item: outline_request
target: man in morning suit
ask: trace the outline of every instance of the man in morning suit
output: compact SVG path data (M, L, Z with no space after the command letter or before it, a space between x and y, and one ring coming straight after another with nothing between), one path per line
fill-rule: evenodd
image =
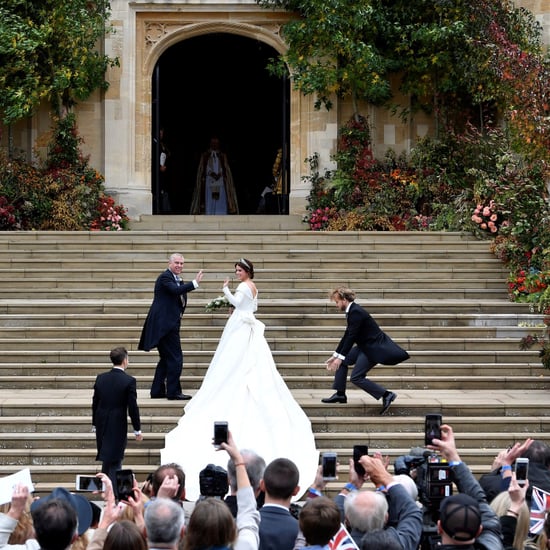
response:
M95 382L92 403L92 422L96 435L97 454L96 460L102 460L102 472L109 476L116 491L116 471L121 469L127 441L128 419L129 414L132 423L136 440L142 441L139 409L137 403L136 379L125 372L128 365L128 351L122 347L117 347L110 351L110 357L113 367L110 371L98 375Z
M260 488L265 494L265 503L260 509L259 550L293 550L299 530L298 520L291 514L289 509L292 497L296 495L299 490L298 482L299 474L297 467L291 460L284 458L278 458L269 463L265 469L263 478L260 483Z
M180 329L181 319L187 303L187 293L197 288L204 274L201 269L193 281L184 283L179 276L184 266L184 257L180 254L171 254L169 261L168 268L157 277L154 290L154 298L142 330L141 336L138 346L139 350L149 351L153 348L157 348L160 358L157 364L150 392L151 398L166 398L170 400L180 400L191 399L190 395L183 394L181 390L180 377L182 371L183 359L180 337Z
M395 365L409 358L409 354L384 333L367 311L354 302L356 294L348 288L338 287L331 292L330 300L335 302L337 309L346 313L347 323L347 328L332 357L325 362L328 370L335 372L333 387L337 392L330 397L321 400L325 403L347 403L347 398L345 393L348 365L355 365L350 378L351 382L371 395L377 400L382 398L383 404L380 414L384 414L389 408L392 402L396 399L397 395L365 377L367 373L377 364Z

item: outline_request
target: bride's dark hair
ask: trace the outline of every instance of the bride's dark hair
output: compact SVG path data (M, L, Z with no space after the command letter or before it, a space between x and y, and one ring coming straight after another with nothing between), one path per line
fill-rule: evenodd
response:
M237 265L239 266L244 270L246 271L250 278L251 279L255 278L254 277L254 267L252 262L251 261L244 258L240 258L235 264L235 268Z

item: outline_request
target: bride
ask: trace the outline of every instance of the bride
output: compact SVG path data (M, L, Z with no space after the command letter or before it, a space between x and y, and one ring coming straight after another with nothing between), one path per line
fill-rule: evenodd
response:
M251 261L241 258L235 265L235 274L240 283L233 295L228 287L229 279L224 280L223 291L234 310L227 322L215 353L199 390L186 406L177 426L165 436L165 448L161 450L161 464L173 462L180 464L186 475L186 497L192 501L199 498L199 472L209 464L216 464L226 468L227 460L225 453L216 452L212 442L214 421L227 421L234 438L243 449L251 449L264 458L267 464L276 458L288 458L296 464L300 473L298 499L313 482L318 466L318 455L309 419L295 400L278 372L264 334L265 325L254 317L257 306L258 291L253 281L254 269Z

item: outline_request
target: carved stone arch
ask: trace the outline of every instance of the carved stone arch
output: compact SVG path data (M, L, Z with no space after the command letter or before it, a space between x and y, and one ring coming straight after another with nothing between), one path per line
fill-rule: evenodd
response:
M142 155L135 155L136 171L144 175L146 180L150 180L151 166L150 139L152 128L152 111L151 80L155 66L162 55L172 46L184 40L212 33L224 33L237 35L259 41L271 47L278 53L286 53L287 47L280 35L281 26L289 19L289 14L270 14L262 10L261 12L241 14L241 21L229 21L212 18L213 14L195 13L185 15L168 13L158 14L137 13L136 26L136 120L135 145L137 151L143 151ZM310 125L306 120L312 109L302 98L300 94L290 85L290 173L291 189L289 213L302 212L307 189L301 189L303 159L309 155L307 133ZM299 191L300 199L293 207L293 194Z

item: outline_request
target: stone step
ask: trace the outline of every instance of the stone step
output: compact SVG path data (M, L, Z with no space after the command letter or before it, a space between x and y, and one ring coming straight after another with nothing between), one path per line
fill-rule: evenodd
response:
M437 313L388 313L381 311L377 312L376 318L381 327L391 332L410 326L416 335L418 330L435 330L482 329L518 332L538 326L542 326L542 316L529 313L526 304L516 304L518 313L489 314L467 313L449 313L445 311ZM146 316L146 311L140 314L122 313L111 313L103 315L80 313L60 313L19 313L0 314L0 327L19 329L58 328L62 327L64 331L74 328L95 331L107 328L114 331L127 327L140 329ZM291 330L298 328L305 331L314 330L331 330L335 327L341 328L343 324L343 316L334 312L320 316L304 313L290 313L258 312L256 316L266 324L266 330L286 329ZM196 326L186 326L186 334L193 334L193 330L204 331L219 330L225 323L227 316L226 312L208 313L193 313L193 319L197 322ZM368 303L369 311L374 304ZM194 311L190 304L189 310Z
M486 376L478 375L474 377L463 374L447 376L434 372L430 375L399 375L385 376L381 375L373 376L373 380L386 387L390 387L394 390L405 389L422 389L429 387L434 390L443 389L484 389L490 391L497 382L501 389L521 389L525 390L538 389L550 389L550 380L545 378L541 368L535 369L535 373L531 375L518 373L502 374L499 369L495 369L495 376ZM19 389L25 388L32 384L35 389L88 389L93 387L96 375L80 376L58 375L39 376L34 373L30 375L0 376L0 383L4 388ZM324 375L310 375L304 373L299 375L285 374L284 378L287 385L290 389L329 390L331 379ZM203 376L189 376L185 375L184 382L186 390L199 389ZM138 388L149 388L154 377L150 375L136 376Z
M95 435L90 431L91 421L90 409L88 413L76 416L65 415L53 417L49 416L0 416L1 449L31 448L36 449L41 447L50 449L62 446L65 440L69 448L87 448L91 445L95 445ZM340 416L311 416L310 419L317 438L329 437L332 433L345 433L360 439L366 439L371 443L377 437L393 437L397 432L397 441L404 432L412 434L420 439L424 416L417 415L397 416L367 416L357 417L345 415L345 406ZM453 426L455 432L462 434L470 433L489 434L500 441L502 436L509 438L510 442L522 440L529 435L546 434L550 429L550 416L535 416L497 417L486 417L481 425L479 416L447 416L445 422ZM173 428L178 419L177 415L146 414L143 410L141 417L143 430L149 440L162 442L166 433ZM130 433L129 444L136 448L141 447L132 438Z
M516 303L501 299L459 299L455 300L431 299L408 300L376 299L362 300L360 296L356 301L366 307L371 314L377 318L379 314L394 312L395 319L404 314L440 314L443 310L448 315L503 315L507 314L528 315L529 311L528 304ZM113 297L109 300L81 298L71 302L62 298L46 300L33 297L32 299L0 299L0 315L10 314L21 315L29 314L92 315L115 315L123 311L128 315L146 316L153 297L141 300L123 300ZM321 324L325 315L336 316L334 305L323 299L311 299L293 298L292 303L287 299L260 301L259 310L259 318L263 315L285 314L296 315L298 311L303 311L304 320L315 319ZM214 296L201 297L199 290L190 296L183 321L184 326L191 315L204 317L193 317L197 320L214 318L225 319L227 313L205 313L205 306ZM342 315L337 316L342 322Z
M90 338L99 339L116 339L120 341L139 339L144 319L140 323L124 326L109 326L72 326L60 325L43 326L27 323L23 326L2 326L2 319L0 315L0 338L9 340L22 339L56 339L62 329L64 337L76 340ZM426 338L435 339L453 339L476 340L491 338L512 339L517 344L522 337L536 329L532 327L508 326L403 326L390 326L380 323L381 328L395 339L412 339L421 341ZM293 325L281 326L274 324L267 324L265 331L266 337L272 339L296 339L301 340L318 339L334 341L343 327L336 324L332 326L307 326ZM207 341L219 341L223 328L222 323L211 326L198 324L187 328L185 332L185 342L191 342L195 339Z
M427 363L435 360L436 362L449 361L460 365L476 363L537 363L538 354L537 350L522 351L518 349L502 350L457 350L435 349L433 350L411 350L411 358L413 362ZM98 362L105 358L107 347L100 350L91 349L73 350L54 350L39 348L33 351L23 350L15 346L11 350L4 347L2 354L3 360L10 363L25 362L30 358L30 362L36 362L36 357L40 357L44 363L59 362L76 365L81 363ZM302 363L306 361L310 364L323 365L327 357L327 351L331 352L332 348L327 347L322 350L272 350L275 362L280 366L290 363ZM184 354L186 363L201 363L206 366L213 357L213 350L193 350L185 349ZM150 353L137 351L134 346L126 345L132 356L132 363L143 362L149 363L156 356L155 352ZM120 345L120 341L115 341L114 345Z

